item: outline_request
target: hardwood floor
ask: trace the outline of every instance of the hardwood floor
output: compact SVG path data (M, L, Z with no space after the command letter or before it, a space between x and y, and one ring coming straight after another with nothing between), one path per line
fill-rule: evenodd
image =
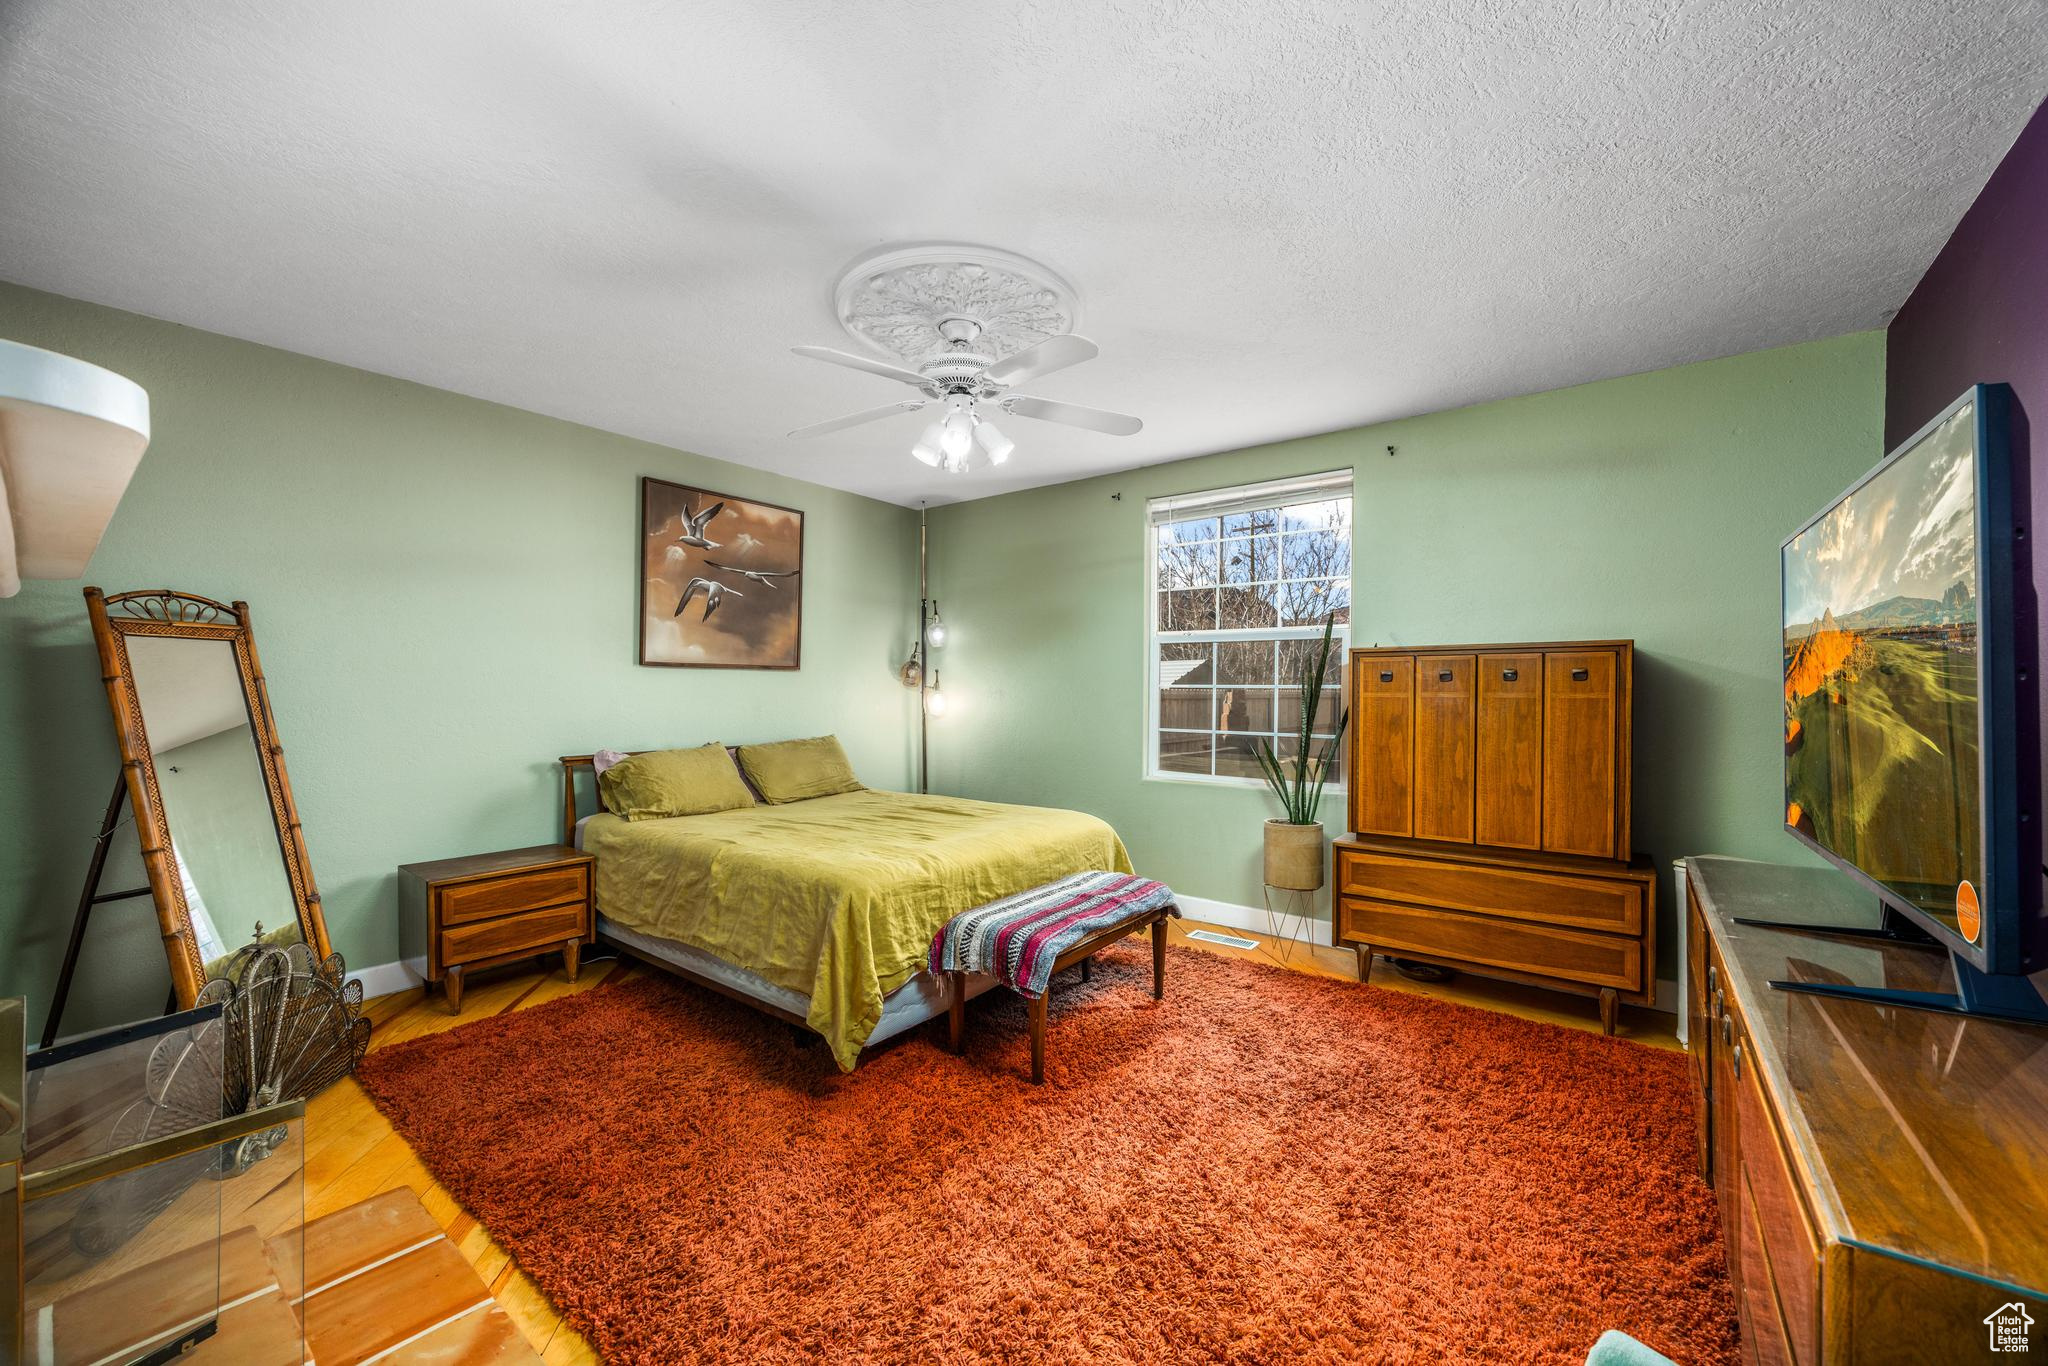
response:
M535 1284L431 1176L351 1077L316 1097L307 1107L306 1218L313 1219L387 1190L409 1186L480 1275L544 1361L553 1365L598 1361L587 1342L564 1323ZM437 1032L493 1014L523 1008L652 970L627 960L587 962L579 982L570 984L556 965L511 968L494 975L482 974L465 989L461 1016L449 1015L440 998L415 990L376 999L364 1007L374 1026L371 1048ZM1448 984L1413 983L1380 960L1374 966L1372 985L1476 1005L1589 1032L1601 1028L1593 1001L1462 974ZM1317 945L1287 944L1256 933L1173 921L1170 941L1187 948L1262 961L1291 970L1350 980L1356 979L1353 953ZM1677 1049L1673 1016L1624 1006L1618 1033L1644 1045ZM1259 941L1256 948L1243 949L1188 939L1189 930L1206 929Z

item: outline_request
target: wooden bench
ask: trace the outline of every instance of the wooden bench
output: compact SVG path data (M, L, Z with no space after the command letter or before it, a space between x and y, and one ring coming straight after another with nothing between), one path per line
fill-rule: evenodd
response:
M1151 930L1153 955L1153 999L1163 999L1167 919L1181 914L1171 899L1160 904L1143 906L1094 930L1056 955L1048 973L1046 990L1034 995L1020 988L1028 1003L1033 1083L1043 1084L1050 976L1079 963L1084 981L1090 980L1093 956L1111 944L1143 929ZM947 969L948 1025L948 1048L957 1055L963 1051L967 970ZM1062 884L1050 884L1040 893Z

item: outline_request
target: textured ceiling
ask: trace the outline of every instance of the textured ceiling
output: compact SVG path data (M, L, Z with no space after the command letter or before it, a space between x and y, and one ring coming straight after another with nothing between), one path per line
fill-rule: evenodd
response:
M2048 87L2048 3L1873 4L1872 0L1281 4L1257 0L988 4L432 0L10 0L0 8L0 277L903 502L969 497L1880 325L1905 296ZM1033 255L1075 282L1100 359L1027 385L1032 393L1140 414L1147 430L1124 440L1016 419L1010 465L950 479L910 460L911 416L804 443L784 431L901 396L890 382L791 356L793 343L844 345L830 293L844 265L881 244L931 239L983 242Z

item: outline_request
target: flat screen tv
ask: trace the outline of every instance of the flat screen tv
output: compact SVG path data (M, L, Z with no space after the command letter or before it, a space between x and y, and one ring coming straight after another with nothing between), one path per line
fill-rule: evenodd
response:
M2048 1009L2020 975L2040 965L2034 911L2040 858L2024 848L2019 796L2020 666L2015 651L2014 535L2005 386L1976 385L1785 541L1781 552L1785 827L1794 837L1854 877L1953 954L1959 982L1955 996L1835 988L1827 994L1872 996L1902 1004L2024 1018L2048 1018Z

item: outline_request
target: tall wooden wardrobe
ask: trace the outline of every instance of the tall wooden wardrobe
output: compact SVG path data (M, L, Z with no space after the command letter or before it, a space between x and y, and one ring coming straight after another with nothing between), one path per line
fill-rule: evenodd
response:
M1611 1033L1620 1000L1649 1005L1654 997L1655 871L1631 852L1633 647L1630 641L1355 649L1349 657L1352 722L1348 804L1350 833L1335 842L1333 941L1356 949L1363 981L1376 951L1598 997L1603 1025Z

